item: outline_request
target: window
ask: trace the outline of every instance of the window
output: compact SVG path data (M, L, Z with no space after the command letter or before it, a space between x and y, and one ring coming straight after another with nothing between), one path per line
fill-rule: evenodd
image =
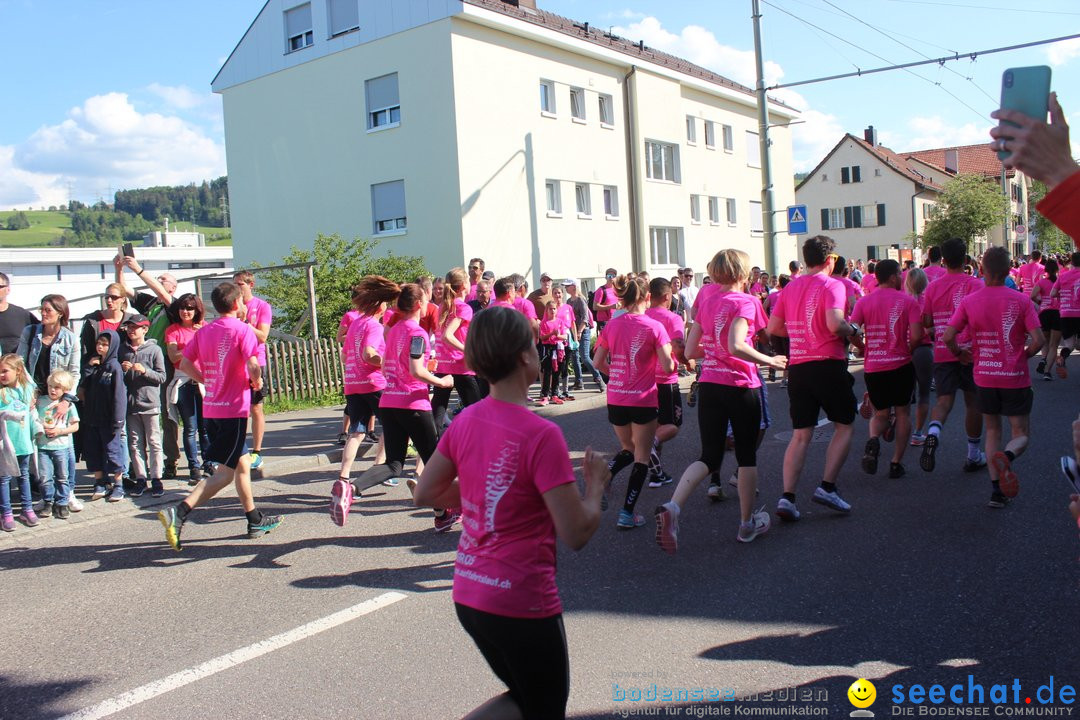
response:
M750 226L751 232L758 233L763 232L762 202L758 201L750 201Z
M384 76L365 81L365 90L368 113L368 130L383 128L397 127L400 123L400 108L397 72Z
M561 186L559 181L555 180L547 180L546 185L547 209L549 216L561 216L562 211L561 204Z
M540 107L542 113L554 116L556 112L555 86L553 81L547 80L540 80Z
M599 111L599 116L601 125L610 127L614 125L614 121L613 100L611 95L603 94L598 95Z
M821 213L822 229L846 229L866 227L880 227L886 225L885 204L872 204L863 206L848 206L840 208L822 209Z
M332 37L352 31L359 28L359 13L357 0L328 0L328 8L330 35Z
M711 195L708 200L709 222L714 225L719 224L719 198Z
M701 217L700 206L700 196L691 194L690 197L691 219L694 224L700 224Z
M875 204L869 205L861 206L860 210L861 218L861 226L866 227L874 227L878 226L878 215L877 210L878 206Z
M707 148L715 149L715 123L706 120L704 124L705 128L705 144Z
M172 262L168 263L168 270L187 269L214 269L223 268L226 266L224 261L203 261L201 262Z
M933 203L926 203L922 205L922 215L923 219L928 219L931 217L932 211L935 206Z
M406 202L404 184L403 180L389 182L371 185L373 223L375 234L398 232L404 232L407 227Z
M603 190L605 216L608 218L617 218L619 215L618 196L617 187L613 186L605 186Z
M874 172L875 177L880 177L881 175L881 170L880 168L876 168L875 167Z
M677 166L678 158L676 146L670 144L646 141L645 145L646 169L647 178L655 180L661 180L679 183Z
M846 166L841 168L841 183L843 184L856 183L861 182L861 166Z
M683 265L681 249L680 229L671 227L650 227L650 257L652 265Z
M761 158L758 132L746 131L747 157L747 165L751 167L761 168Z
M311 8L310 2L285 11L286 52L293 52L313 45L313 32Z
M727 221L729 225L733 226L737 224L737 206L735 198L726 198L726 211Z
M822 173L821 176L821 180L824 181L828 181L828 176L826 173Z
M723 149L727 152L733 152L733 134L732 127L728 125L722 125L722 129Z
M575 186L576 209L579 217L591 217L591 195L589 183L577 183Z
M586 120L585 109L585 93L583 89L571 87L570 90L570 106L572 118L575 120L584 122Z
M686 127L687 143L691 145L696 145L697 141L696 134L696 119L692 116L688 115L686 118Z

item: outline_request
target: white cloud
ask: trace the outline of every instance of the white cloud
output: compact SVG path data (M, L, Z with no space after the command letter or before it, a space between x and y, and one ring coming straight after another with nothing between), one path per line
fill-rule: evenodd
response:
M153 83L147 87L148 91L162 99L168 106L181 110L190 110L210 103L213 99L213 93L198 93L185 86L165 86L157 83Z
M1074 39L1050 44L1046 48L1046 53L1048 61L1051 65L1057 67L1065 64L1074 58L1080 56L1080 39Z
M31 207L58 205L66 202L63 189L58 186L56 177L30 173L16 167L14 163L15 146L0 146L0 209L23 209Z
M68 118L58 124L41 127L9 154L11 173L7 173L0 153L0 177L12 175L18 182L0 186L0 206L18 202L11 196L19 194L18 181L36 190L38 197L30 201L36 205L66 202L67 187L70 183L78 200L89 194L97 195L109 187L116 189L181 184L217 177L225 173L225 153L223 144L212 139L199 127L177 116L139 112L124 92L93 96L68 112Z
M899 152L984 143L990 143L989 131L991 124L980 125L969 123L960 126L955 125L938 116L916 116L907 121L908 134L892 142L903 143L900 147L892 147Z

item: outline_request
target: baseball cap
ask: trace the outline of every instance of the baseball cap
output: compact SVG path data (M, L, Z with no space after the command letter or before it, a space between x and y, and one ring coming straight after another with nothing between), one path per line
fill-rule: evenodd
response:
M564 286L576 286L577 282L575 278L566 278L560 283Z
M548 273L545 272L541 274L540 279L543 280L553 280L552 276Z
M484 280L494 280L495 276L494 272L490 270L483 271L482 278Z
M124 320L121 324L121 326L136 326L149 327L150 321L143 314L133 314Z

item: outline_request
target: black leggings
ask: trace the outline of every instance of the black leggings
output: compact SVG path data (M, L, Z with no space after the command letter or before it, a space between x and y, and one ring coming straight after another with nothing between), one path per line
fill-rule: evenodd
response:
M454 386L464 407L467 407L483 398L475 375L453 374ZM431 401L433 418L437 434L441 435L451 395L452 388L435 388L432 395ZM435 373L437 377L445 377L446 374Z
M420 458L426 463L436 449L437 439L433 417L430 411L382 407L378 413L383 428L384 448L386 455L386 463L373 466L352 481L356 492L360 493L393 477L399 476L406 460L408 443L411 438Z
M727 427L730 421L738 467L756 467L756 452L761 420L761 407L758 389L744 388L701 381L698 390L698 419L702 450L699 461L706 464L710 473L716 472L721 466L726 446Z
M568 365L566 356L556 367L552 360L557 357L558 351L554 345L541 345L544 351L540 356L542 382L541 387L541 397L550 397L560 395L560 386L564 385L567 377Z
M526 720L556 720L564 718L569 694L569 661L562 614L540 619L515 618L484 612L455 602L458 618L463 628L472 638L493 671L507 687L510 696L517 704Z

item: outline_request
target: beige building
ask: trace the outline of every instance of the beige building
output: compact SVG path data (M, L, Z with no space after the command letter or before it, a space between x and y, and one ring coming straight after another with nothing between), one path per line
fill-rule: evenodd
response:
M806 205L811 234L821 232L836 240L839 253L847 258L878 259L889 257L918 260L919 252L912 247L910 234L921 235L945 184L958 174L979 174L1001 188L1001 164L986 144L897 153L877 143L872 125L861 138L848 133L796 188L797 202ZM1028 182L1022 173L1010 170L1007 177L1011 198L1011 214L1008 237L1002 241L1003 227L999 225L972 249L980 253L989 245L1002 245L1005 241L1014 255L1027 254L1026 236L1016 234L1017 226L1026 231Z
M756 105L752 90L685 61L519 2L494 0L269 0L214 80L213 89L223 95L234 245L238 265L277 260L295 246L310 247L316 232L379 238L384 250L424 257L436 273L479 255L495 272L600 277L607 266L670 275L687 264L700 271L719 248L739 246L764 265ZM781 126L770 130L773 178L792 177L791 131ZM770 103L770 123L785 126L798 112L780 103ZM777 208L794 203L794 187L784 183L773 189ZM794 239L780 233L778 255L783 262L794 256Z

